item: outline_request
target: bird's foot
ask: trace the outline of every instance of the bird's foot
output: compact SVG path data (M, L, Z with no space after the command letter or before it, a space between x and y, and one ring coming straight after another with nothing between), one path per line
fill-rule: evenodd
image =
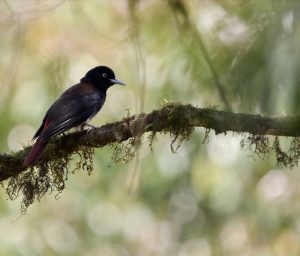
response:
M97 127L93 125L89 124L84 125L87 127L89 127L89 129L96 129Z
M76 127L76 131L78 132L82 132L84 129L84 125L80 125Z
M79 132L87 131L87 132L97 128L97 127L90 124L83 124L85 125L81 125L76 127L76 131ZM86 130L85 127L88 127Z

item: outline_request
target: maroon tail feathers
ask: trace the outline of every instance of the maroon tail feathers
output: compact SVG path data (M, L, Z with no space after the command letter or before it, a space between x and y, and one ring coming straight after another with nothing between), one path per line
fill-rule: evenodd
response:
M28 167L32 165L38 160L42 153L48 142L44 142L40 140L37 140L37 141L30 152L26 158L23 163L23 166Z

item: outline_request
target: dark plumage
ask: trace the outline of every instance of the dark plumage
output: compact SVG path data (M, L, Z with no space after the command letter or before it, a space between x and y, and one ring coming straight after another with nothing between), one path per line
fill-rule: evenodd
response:
M27 167L33 164L37 161L51 137L62 133L74 127L82 127L88 123L91 118L93 118L102 107L105 101L107 89L114 84L126 85L123 82L115 78L115 74L110 68L103 66L99 66L92 69L81 79L79 83L69 88L52 104L46 113L42 123L40 127L32 138L37 140L31 151L22 164Z

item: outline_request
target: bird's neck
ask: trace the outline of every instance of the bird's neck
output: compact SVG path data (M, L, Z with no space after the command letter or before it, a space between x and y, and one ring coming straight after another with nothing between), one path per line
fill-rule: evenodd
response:
M80 79L80 82L87 83L92 85L99 91L105 94L106 94L106 92L109 87L105 87L100 85L94 84L88 77L84 77Z
M90 78L89 80L86 76L82 78L81 77L80 82L91 83Z

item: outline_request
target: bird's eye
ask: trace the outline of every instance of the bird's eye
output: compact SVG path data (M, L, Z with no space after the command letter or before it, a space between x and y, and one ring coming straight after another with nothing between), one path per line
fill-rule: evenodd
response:
M101 75L105 78L108 76L106 75L108 74L104 73Z

